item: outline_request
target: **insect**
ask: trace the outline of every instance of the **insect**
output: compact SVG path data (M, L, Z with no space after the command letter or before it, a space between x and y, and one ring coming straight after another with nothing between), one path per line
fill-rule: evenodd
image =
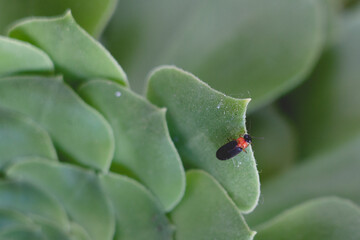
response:
M251 136L248 134L244 134L243 136L236 139L227 143L218 149L216 153L216 157L220 160L226 160L230 159L234 157L242 151L246 152L245 148L246 149L252 141L252 140Z

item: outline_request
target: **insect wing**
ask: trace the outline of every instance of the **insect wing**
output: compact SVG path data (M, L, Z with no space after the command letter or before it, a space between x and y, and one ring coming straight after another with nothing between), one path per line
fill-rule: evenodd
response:
M241 152L242 150L241 148L237 146L237 141L234 140L224 145L218 149L216 153L216 157L220 160L227 160L235 156Z

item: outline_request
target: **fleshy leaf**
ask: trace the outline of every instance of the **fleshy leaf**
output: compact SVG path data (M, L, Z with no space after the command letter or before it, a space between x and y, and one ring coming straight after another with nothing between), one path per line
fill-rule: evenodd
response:
M145 187L133 180L124 176L113 174L109 174L107 175L102 175L100 178L102 185L110 199L112 203L116 217L117 222L115 239L148 240L168 240L172 239L172 234L173 230L163 211L162 207L158 201Z
M31 219L27 216L18 211L16 211L13 209L5 209L0 207L0 229L1 229L14 226L23 225L32 225L33 223Z
M179 204L171 213L171 218L176 227L175 238L178 240L204 240L211 239L224 240L235 239L239 240L248 239L253 239L255 233L249 229L234 203L229 197L225 191L212 176L205 172L200 170L191 170L186 173L187 181L185 196Z
M349 144L344 147L310 159L301 165L275 178L268 181L262 185L262 193L263 203L258 206L253 213L249 214L246 219L250 226L254 226L264 222L272 218L281 212L296 205L313 198L334 195L352 200L356 203L360 205L360 193L359 188L360 176L359 172L360 166L360 155L359 150L360 142L360 138Z
M13 74L27 72L51 72L54 68L53 64L48 56L44 52L29 44L28 43L0 36L0 76L10 75Z
M71 222L70 229L71 227L70 232L72 233L70 233L73 238L73 240L91 240L91 238L84 228L78 224L74 222Z
M257 235L256 236L256 240L267 240L271 239L282 240L286 240L290 239L295 240L350 240L356 240L360 239L360 208L356 205L346 200L332 197L333 198L323 198L309 201L286 211L260 227Z
M13 111L2 108L0 108L0 169L5 167L13 161L20 161L22 157L35 156L46 158L53 161L58 159L51 140L47 132L29 118L23 115Z
M83 85L79 90L80 95L92 106L100 112L110 123L114 132L115 140L115 156L113 162L113 169L132 176L144 183L159 199L164 207L167 211L171 210L180 200L184 192L185 184L185 176L182 164L179 156L169 136L165 118L165 110L157 108L144 99L119 85L108 81L98 80L94 80Z
M45 219L54 224L60 226L65 230L69 228L69 221L67 217L66 213L64 209L56 199L42 191L36 187L29 184L30 183L14 181L10 182L0 181L0 208L16 210L30 217L36 217Z
M12 240L15 239L10 237L8 238L2 238L1 235L3 232L8 234L10 231L12 235L13 234L18 230L16 229L23 229L23 228L27 229L31 231L39 232L45 239L54 240L79 240L77 239L72 239L68 233L68 232L63 229L60 229L58 226L62 227L59 222L57 226L53 223L51 223L44 219L36 219L34 222L33 219L26 218L26 216L24 215L12 215L17 217L18 220L20 216L25 219L26 219L26 221L22 220L24 222L19 221L16 225L16 223L11 225L0 228L0 239ZM1 221L3 220L2 218ZM28 238L23 238L26 239Z
M50 240L42 233L40 228L31 226L22 225L20 226L16 226L7 228L0 231L0 239L9 240Z
M30 43L38 47L46 52L54 62L56 70L60 73L64 75L65 80L73 85L76 85L90 78L104 78L112 80L127 86L127 79L125 74L120 66L103 46L95 40L76 24L70 12L67 12L64 16L53 18L33 18L17 23L9 32L10 36Z
M47 239L52 240L74 240L76 239L72 239L69 232L69 229L64 230L59 227L63 227L59 224L54 224L42 219L37 219L34 221L41 230L41 231Z
M311 156L311 154L318 153L338 147L342 144L346 144L355 138L360 135L360 93L359 95L360 83L359 79L360 73L359 63L360 61L360 6L359 8L345 15L340 23L341 29L340 36L337 42L324 55L311 78L305 85L295 92L295 96L285 100L288 107L293 113L293 118L296 123L296 128L301 130L299 132L302 154L304 156Z
M19 179L33 184L56 197L63 205L72 220L83 226L85 230L89 233L93 240L104 240L113 239L115 220L110 208L109 202L106 198L95 173L71 165L34 160L28 160L14 165L9 169L7 174L11 178Z
M174 67L162 67L153 72L150 77L149 82L147 96L149 100L160 107L165 107L168 109L167 114L167 119L171 136L183 160L185 167L190 168L197 168L204 169L217 179L222 186L223 186L242 212L250 212L256 206L259 195L259 179L253 154L251 147L247 148L247 153L243 152L231 160L227 161L219 161L216 157L216 151L230 139L234 139L245 133L245 112L249 99L234 99L212 89L194 76Z
M141 92L144 87L144 79L149 70L156 66L169 63L174 64L198 76L214 88L232 96L249 96L249 91L253 100L249 107L254 109L271 101L293 88L303 81L314 65L320 54L325 40L326 31L324 21L327 15L324 4L317 0L288 1L284 0L243 0L207 1L205 6L202 1L191 0L183 1L140 1L124 0L119 2L116 12L105 34L105 38L110 50L126 70L132 82L134 89Z
M56 147L67 157L76 162L105 171L108 170L114 150L114 143L112 131L109 125L101 115L82 101L60 78L34 77L9 77L0 79L0 106L16 110L29 116L37 123L48 131Z
M74 1L54 0L50 1L46 0L35 0L31 1L23 0L13 0L9 1L5 0L0 0L0 34L3 34L6 27L15 20L29 16L42 16L57 15L62 14L66 9L71 9L74 16L77 21L86 31L95 36L98 36L102 31L114 10L117 0L80 0Z

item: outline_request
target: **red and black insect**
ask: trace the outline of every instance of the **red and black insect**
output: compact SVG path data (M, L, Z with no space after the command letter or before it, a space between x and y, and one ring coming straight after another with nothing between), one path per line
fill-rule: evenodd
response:
M246 152L245 148L246 149L252 141L252 140L251 136L248 134L244 134L243 136L236 139L227 143L218 149L216 153L216 157L220 160L226 160L230 159L234 157L242 151Z

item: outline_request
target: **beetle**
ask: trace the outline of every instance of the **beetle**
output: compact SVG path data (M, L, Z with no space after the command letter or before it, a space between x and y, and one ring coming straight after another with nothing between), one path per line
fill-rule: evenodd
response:
M248 134L244 134L243 136L238 138L235 140L229 142L219 148L216 153L216 157L220 160L227 160L232 158L239 154L239 153L243 151L246 152L245 148L246 149L252 141L252 137Z

